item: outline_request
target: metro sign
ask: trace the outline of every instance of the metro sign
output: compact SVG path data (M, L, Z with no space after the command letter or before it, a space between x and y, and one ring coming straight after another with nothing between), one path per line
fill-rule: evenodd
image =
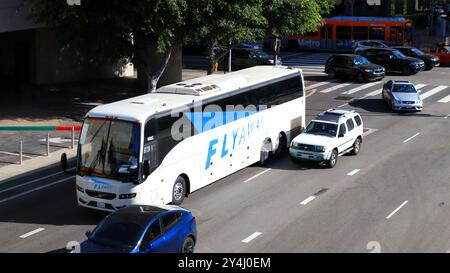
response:
M382 5L381 4L381 0L367 0L367 4L371 6L377 5L378 6Z

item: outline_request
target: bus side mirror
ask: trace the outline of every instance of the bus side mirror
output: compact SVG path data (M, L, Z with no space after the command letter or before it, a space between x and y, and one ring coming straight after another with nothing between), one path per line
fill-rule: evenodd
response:
M67 155L68 154L65 153L61 154L60 163L61 163L61 167L63 172L67 172L67 166L68 164L67 159Z
M61 156L60 161L61 167L63 172L70 175L75 175L76 173L76 171L68 171L68 163L67 154L65 153L64 152Z
M146 177L150 175L150 170L151 170L150 166L150 162L149 160L145 160L143 163L143 173L145 177L146 175Z

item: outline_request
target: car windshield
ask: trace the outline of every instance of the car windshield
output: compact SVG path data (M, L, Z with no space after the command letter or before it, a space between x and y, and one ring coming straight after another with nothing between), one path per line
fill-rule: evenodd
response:
M395 56L398 58L405 58L406 56L398 50L393 50L392 52L394 55Z
M254 49L253 54L259 58L266 58L270 57L269 54L262 50L255 50Z
M80 137L79 148L79 156L78 171L80 175L91 175L119 179L126 181L135 181L138 177L138 163L140 143L140 124L125 121L101 119L93 119L89 118L85 120Z
M423 56L426 54L420 50L416 48L412 48L411 50L418 56Z
M354 64L359 65L363 65L370 64L370 63L366 58L362 57L358 57L353 60Z
M395 84L392 91L394 93L417 93L416 89L415 89L414 85L410 84Z
M337 124L327 123L323 122L311 121L307 127L304 133L316 135L321 135L331 137L336 137L338 125Z
M89 237L88 240L96 244L103 246L119 249L131 249L135 246L138 241L143 230L143 227L136 223L126 221L122 219L118 219L107 217L95 228Z

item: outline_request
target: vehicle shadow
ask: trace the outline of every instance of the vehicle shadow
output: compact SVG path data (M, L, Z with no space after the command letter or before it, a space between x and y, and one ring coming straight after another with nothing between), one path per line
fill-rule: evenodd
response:
M327 167L323 164L325 163L310 161L293 161L290 157L288 151L284 151L283 153L277 156L272 158L272 160L268 163L267 168L276 169L288 170L297 171L305 171L316 170L327 169Z

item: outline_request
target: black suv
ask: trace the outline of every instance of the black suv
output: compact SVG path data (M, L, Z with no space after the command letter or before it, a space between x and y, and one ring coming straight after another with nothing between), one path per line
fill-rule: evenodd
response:
M423 60L425 64L426 68L426 70L430 70L434 67L439 65L439 58L435 56L428 54L426 54L417 48L408 46L400 46L398 47L391 47L398 50L405 55L411 57L417 58Z
M363 57L358 55L348 54L336 54L329 57L326 63L325 67L325 71L331 79L338 77L349 77L355 79L359 82L363 82L373 80L379 80L383 79L385 75L385 68L379 65L373 64Z
M382 65L387 71L392 72L399 72L405 75L410 75L415 74L425 69L425 64L421 59L406 56L398 50L390 48L373 48L369 49L366 49L358 52L358 54L365 57L370 61L376 64Z
M232 51L232 69L233 71L238 69L251 67L257 65L274 65L274 57L271 55L260 49L248 48L233 48ZM281 65L281 58L278 58L277 65Z

